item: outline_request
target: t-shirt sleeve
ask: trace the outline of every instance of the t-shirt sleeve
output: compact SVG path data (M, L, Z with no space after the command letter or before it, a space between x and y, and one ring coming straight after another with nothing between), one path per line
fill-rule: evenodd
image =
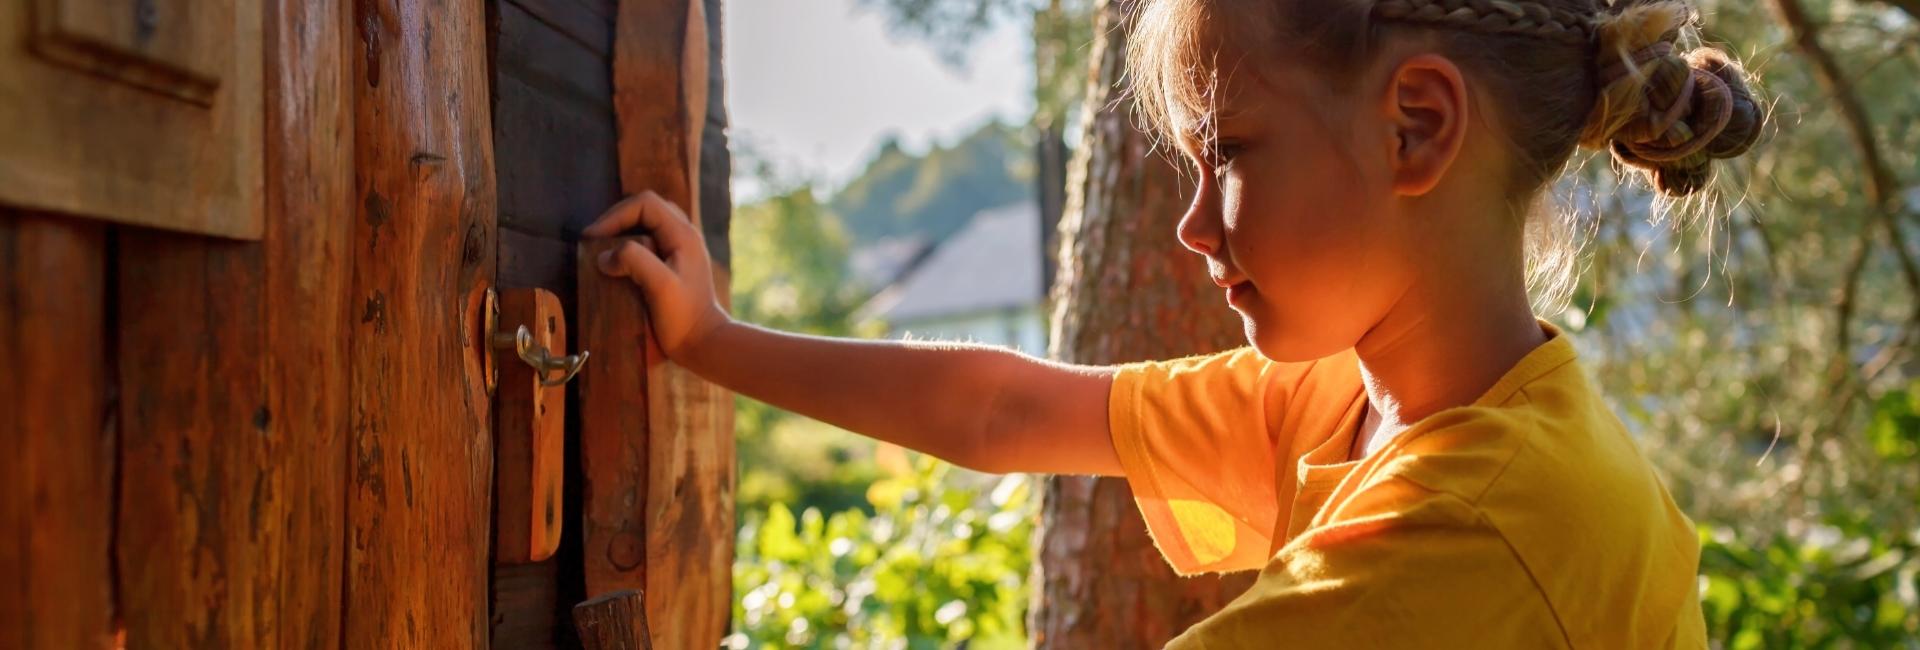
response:
M1376 496L1397 501L1396 510L1315 528L1288 543L1250 589L1216 615L1196 625L1166 647L1172 650L1278 647L1309 649L1392 648L1558 648L1567 647L1567 637L1522 563L1498 531L1481 523L1468 503L1403 482L1379 487Z
M1134 496L1156 543L1174 569L1182 575L1252 569L1264 566L1272 549L1272 530L1277 519L1276 442L1268 427L1275 385L1289 369L1268 361L1249 348L1209 356L1120 366L1115 375L1109 401L1109 430Z

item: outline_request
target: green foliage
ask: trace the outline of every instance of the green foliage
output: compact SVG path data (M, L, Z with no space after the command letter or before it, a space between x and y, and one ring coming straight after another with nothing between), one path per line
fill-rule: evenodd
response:
M894 143L885 144L863 172L839 191L830 202L831 211L841 216L855 245L866 244L892 237L915 237L934 242L954 232L979 211L1033 198L1034 190L1029 138L1017 129L993 120L950 146L936 146L924 154L910 154Z
M1024 648L1024 616L1036 510L1029 477L1012 475L989 482L991 490L980 487L988 476L952 481L950 465L921 456L910 471L875 482L869 494L873 515L855 509L826 515L811 507L796 518L785 505L776 504L741 527L734 576L737 594L730 647L866 648L871 647L942 648Z
M1877 530L1857 520L1837 525L1821 525L1797 539L1779 533L1759 542L1744 541L1729 528L1702 528L1702 602L1712 639L1729 649L1868 648L1920 648L1920 548L1914 532Z
M1915 382L1904 390L1887 392L1877 401L1873 417L1867 431L1867 436L1877 454L1888 462L1912 462L1920 458L1920 382Z
M837 217L818 201L810 184L779 181L770 170L760 167L747 170L778 190L766 199L736 209L732 229L734 315L742 320L787 331L833 336L862 334L849 321L863 296L850 286L845 262L849 244ZM873 442L746 398L737 398L735 419L738 455L743 468L736 496L737 511L744 517L765 511L776 502L835 510L866 507L864 492L880 474L870 458ZM751 167L750 157L742 156L742 162Z

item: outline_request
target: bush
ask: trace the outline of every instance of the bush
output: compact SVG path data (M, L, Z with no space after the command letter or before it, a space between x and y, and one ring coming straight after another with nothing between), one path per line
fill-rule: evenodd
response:
M1033 528L1037 515L1030 478L1019 474L996 478L957 471L929 457L918 457L910 471L877 481L867 493L874 515L855 508L827 515L811 507L796 517L785 504L776 503L741 526L734 576L736 599L730 647L879 648L1023 648L1027 644L1024 625Z

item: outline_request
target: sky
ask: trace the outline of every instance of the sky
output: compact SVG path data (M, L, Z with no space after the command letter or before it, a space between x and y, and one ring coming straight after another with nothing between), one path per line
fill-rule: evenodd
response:
M943 62L932 47L911 37L891 35L882 16L852 0L735 0L726 4L724 19L727 98L735 151L748 150L773 163L783 178L813 180L836 186L856 174L884 138L895 135L908 150L922 150L931 142L951 142L994 115L1020 123L1032 110L1031 46L1025 23L1008 20L974 44L961 69ZM736 176L736 192L750 198L759 191L748 177Z

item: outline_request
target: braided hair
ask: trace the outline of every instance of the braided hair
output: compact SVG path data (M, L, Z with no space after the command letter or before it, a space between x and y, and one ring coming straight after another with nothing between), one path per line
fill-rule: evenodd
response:
M1579 145L1610 152L1616 161L1643 174L1658 191L1678 198L1705 188L1715 160L1740 156L1756 143L1765 117L1740 65L1718 49L1682 47L1695 29L1696 15L1683 0L1147 0L1129 46L1129 75L1140 111L1151 125L1165 132L1173 108L1203 110L1210 90L1194 76L1209 66L1199 42L1209 38L1236 38L1243 43L1278 43L1319 64L1331 86L1340 86L1383 42L1401 32L1427 31L1484 89L1505 136L1517 152L1514 184L1520 194L1533 194L1556 175Z
M1684 1L1616 2L1612 7L1585 12L1532 0L1377 0L1370 11L1373 19L1496 35L1530 37L1591 49L1596 98L1576 141L1584 147L1610 151L1617 162L1643 172L1655 188L1670 196L1687 196L1707 186L1713 160L1737 157L1751 148L1760 135L1764 112L1749 90L1742 67L1721 51L1709 48L1681 51L1678 43L1693 27L1697 16Z

